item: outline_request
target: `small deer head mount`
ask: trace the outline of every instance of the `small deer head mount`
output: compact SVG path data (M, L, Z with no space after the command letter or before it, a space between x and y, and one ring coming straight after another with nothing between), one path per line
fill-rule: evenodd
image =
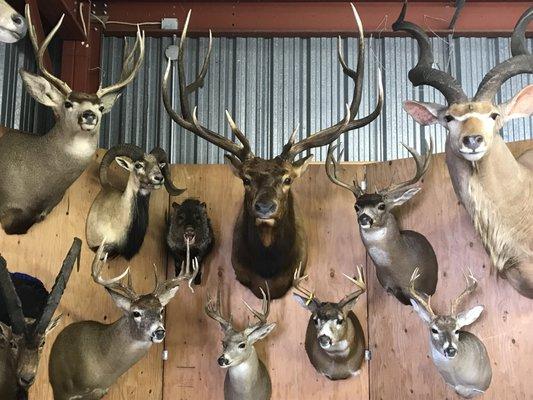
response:
M404 182L396 184L391 183L388 187L370 194L367 190L366 178L360 184L355 181L352 184L341 181L337 174L338 173L339 165L334 156L334 152L337 146L329 145L326 163L326 172L330 180L337 185L348 190L354 194L356 200L355 209L358 219L359 226L363 229L368 229L374 227L382 227L393 209L405 203L417 194L421 189L419 182L428 170L432 154L433 146L431 138L427 151L424 155L420 155L416 150L404 144L403 145L413 157L416 165L416 171L414 177Z

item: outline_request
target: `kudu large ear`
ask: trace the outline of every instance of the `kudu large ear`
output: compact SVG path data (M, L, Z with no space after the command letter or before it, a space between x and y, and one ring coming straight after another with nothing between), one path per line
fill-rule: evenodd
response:
M482 306L476 306L470 309L470 310L459 313L456 318L459 328L470 325L471 324L475 322L480 316L484 309L484 307Z
M296 293L292 293L297 302L304 308L308 310L312 313L316 313L318 309L319 305L317 300L313 298L313 299L309 300L309 299Z
M508 102L502 105L501 108L503 111L504 117L504 121L506 121L517 118L528 117L533 114L533 83L524 88Z
M35 100L44 105L56 109L61 106L65 99L64 95L59 90L43 77L39 76L21 69L20 71L19 71L27 91Z
M251 344L253 344L258 341L264 338L276 327L276 323L270 323L258 327L258 328L254 330L248 335L248 339Z
M411 298L410 301L412 306L414 310L426 324L428 324L432 321L432 317L431 316L424 307L420 306L417 301Z
M420 124L423 125L430 125L439 122L439 116L447 107L439 104L414 101L409 100L403 103L404 110Z
M227 161L228 166L229 164L233 173L233 174L239 178L241 178L242 161L241 161L235 156L231 154L225 154L224 156L226 161Z
M405 203L415 196L422 188L418 186L413 187L405 188L404 189L393 192L387 194L386 199L387 202L391 208L399 206Z
M300 177L306 170L310 162L314 159L314 155L312 154L305 157L303 157L296 161L292 163L293 169L293 171L297 177Z

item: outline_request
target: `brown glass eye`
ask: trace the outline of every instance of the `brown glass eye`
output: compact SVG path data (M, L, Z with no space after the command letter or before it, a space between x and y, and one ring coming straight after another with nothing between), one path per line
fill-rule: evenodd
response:
M497 113L492 113L490 116L491 119L496 120L499 116L499 114Z
M286 177L288 178L285 178L284 183L286 185L290 185L292 183L292 179L290 177Z
M382 203L378 205L378 209L382 211L385 210L386 206L384 203Z
M454 117L450 115L446 115L444 118L446 122L450 122L454 120L455 119Z

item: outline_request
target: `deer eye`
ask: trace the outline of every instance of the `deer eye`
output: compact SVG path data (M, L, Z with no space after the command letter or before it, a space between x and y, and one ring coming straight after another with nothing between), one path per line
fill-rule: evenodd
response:
M438 333L437 329L433 328L431 328L431 332L434 334L438 334Z
M314 317L313 320L314 324L317 325L319 324L319 319L316 317Z
M284 183L286 185L290 185L292 183L292 179L290 177L286 177L288 178L285 178Z
M451 115L446 115L444 118L446 122L450 122L456 119Z
M141 313L138 311L134 311L133 314L134 318L139 318L141 317Z
M384 203L382 203L378 205L378 210L382 211L385 210L386 206Z
M72 108L73 106L73 104L69 101L65 101L64 103L64 107L68 109Z
M242 344L241 342L238 346L239 349L244 349L246 345L244 342Z
M105 108L104 106L100 106L99 109L100 112L102 112L106 109Z
M499 116L499 114L497 113L492 113L490 116L491 119L496 120Z
M340 318L339 317L336 321L337 325L342 325L344 323L344 319Z
M245 177L243 179L243 184L247 186L251 184L251 180L249 178Z

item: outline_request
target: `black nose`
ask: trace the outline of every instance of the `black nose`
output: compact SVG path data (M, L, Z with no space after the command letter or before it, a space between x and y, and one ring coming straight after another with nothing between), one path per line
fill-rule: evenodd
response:
M157 182L162 182L164 179L163 175L157 174L159 175L156 175L152 178Z
M165 336L166 333L164 329L159 329L155 331L154 336L157 340L162 340L166 337Z
M363 214L359 216L358 219L360 225L367 225L372 226L373 222L373 219L369 216L367 214Z
M20 377L20 382L22 385L23 386L27 387L32 385L34 381L34 378Z
M11 18L12 18L13 23L18 26L22 26L24 25L24 21L22 17L18 14L13 14Z
M452 347L447 347L444 352L447 357L455 357L456 353L457 353L456 349Z
M267 216L273 213L277 210L277 203L273 201L257 201L254 206L255 209L258 214L262 216Z
M218 358L217 362L219 366L224 366L228 364L230 362L223 356L222 356Z
M194 227L190 226L187 226L184 233L188 236L193 236L195 235L195 231Z
M471 135L469 136L464 136L462 140L464 145L468 148L472 150L476 150L483 142L484 140L482 136L480 135Z
M319 344L322 346L327 346L331 345L331 340L328 336L324 335L322 335L318 337Z

